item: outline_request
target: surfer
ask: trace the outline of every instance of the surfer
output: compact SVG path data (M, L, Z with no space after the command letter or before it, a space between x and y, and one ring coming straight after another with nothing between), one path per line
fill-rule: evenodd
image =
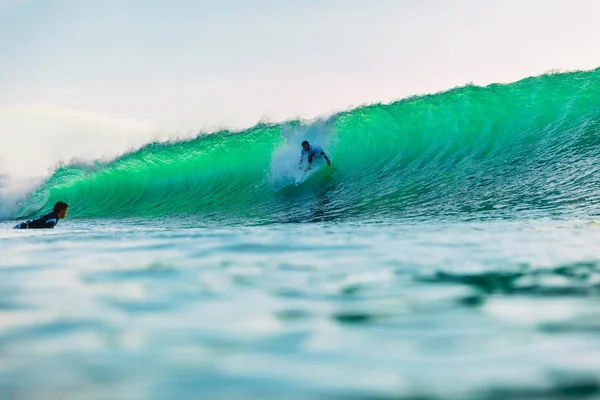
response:
M14 229L30 229L53 228L57 224L59 220L65 218L68 210L68 205L64 202L60 201L55 204L52 212L40 218L26 222L23 222L15 226Z
M302 169L302 164L306 155L308 155L309 170L312 162L315 157L323 156L327 162L328 166L330 166L331 162L323 150L319 147L314 145L310 145L308 141L303 141L302 146L301 157L299 163L299 169Z

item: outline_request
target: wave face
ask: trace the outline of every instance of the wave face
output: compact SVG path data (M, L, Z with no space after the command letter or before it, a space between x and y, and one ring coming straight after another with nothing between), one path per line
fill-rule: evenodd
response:
M259 125L242 132L223 131L176 143L149 144L106 164L62 166L23 203L18 217L27 217L48 210L58 199L70 203L70 217L151 217L194 215L212 220L266 223L274 222L348 219L361 220L378 220L390 218L465 218L555 215L597 212L600 196L599 154L600 150L600 69L592 71L542 75L506 85L496 84L485 87L467 86L436 94L409 98L387 105L365 106L311 123L296 121L275 125ZM333 166L322 168L298 187L292 185L296 176L301 143L304 139L321 146L331 155Z

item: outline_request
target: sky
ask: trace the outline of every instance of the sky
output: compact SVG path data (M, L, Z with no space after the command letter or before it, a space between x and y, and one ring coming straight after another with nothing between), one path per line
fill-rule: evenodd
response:
M596 0L362 0L245 1L141 0L0 0L0 175L35 176L47 174L59 161L107 159L152 140L161 140L225 128L241 129L263 121L277 122L297 118L315 118L370 103L387 103L410 95L436 92L469 83L509 82L553 70L591 69L600 67L600 54L598 50L600 3Z

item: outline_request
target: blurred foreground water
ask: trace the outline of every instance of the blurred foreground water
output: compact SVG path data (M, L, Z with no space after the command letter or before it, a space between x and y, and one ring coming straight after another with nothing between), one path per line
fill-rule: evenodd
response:
M52 231L12 231L12 223L0 222L0 399L184 399L189 398L250 399L423 399L600 398L600 224L590 220L562 221L555 220L470 222L316 223L224 228L220 227L186 228L178 221L66 220Z

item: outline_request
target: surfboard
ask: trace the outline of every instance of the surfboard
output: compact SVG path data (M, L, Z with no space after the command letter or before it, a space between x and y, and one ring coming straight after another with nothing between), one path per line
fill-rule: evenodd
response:
M329 166L325 163L317 168L313 163L311 170L306 171L305 169L298 171L295 180L290 180L281 187L277 188L276 192L298 193L303 192L317 190L324 185L331 181L332 178L336 171L335 165Z
M303 173L299 178L295 180L295 185L298 186L302 184L305 180L309 174L311 171L312 173L312 169L306 168Z
M325 164L323 163L319 163L313 162L313 165L304 169L300 177L295 180L295 186L299 186L307 180L314 174L318 171L322 169Z
M327 166L326 160L322 157L315 157L312 163L306 166L295 180L295 186L300 186L313 175L322 169L322 168Z

